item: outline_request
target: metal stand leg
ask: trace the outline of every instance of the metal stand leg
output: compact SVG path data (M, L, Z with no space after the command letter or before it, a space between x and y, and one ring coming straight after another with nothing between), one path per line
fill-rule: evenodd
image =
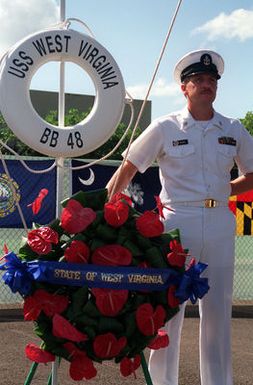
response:
M37 368L38 364L39 363L33 363L31 367L27 377L25 381L24 385L30 385L31 383Z
M139 355L141 355L141 364L144 375L146 382L147 385L153 385L152 381L148 368L145 357L143 352Z

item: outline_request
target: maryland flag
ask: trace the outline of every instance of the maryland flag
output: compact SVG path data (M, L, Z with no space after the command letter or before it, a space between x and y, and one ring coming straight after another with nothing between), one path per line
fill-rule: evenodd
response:
M230 197L229 202L229 206L231 210L236 216L236 235L242 236L243 235L253 235L253 190L248 191L248 192Z

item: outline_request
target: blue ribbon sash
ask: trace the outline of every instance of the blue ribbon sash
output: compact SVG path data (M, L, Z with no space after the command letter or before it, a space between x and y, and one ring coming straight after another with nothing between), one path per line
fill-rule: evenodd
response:
M3 279L13 292L18 292L22 295L26 296L32 291L32 281L45 282L57 285L61 285L76 286L80 287L84 286L102 288L133 290L158 291L166 290L171 285L177 285L176 295L179 299L181 303L185 301L189 298L196 302L197 298L202 298L209 288L206 278L201 278L199 274L208 266L200 263L193 266L183 274L173 269L142 268L134 267L121 267L101 266L90 264L81 264L50 261L34 261L28 262L20 260L14 253L8 253L5 257L5 262L0 266L0 270L4 270Z

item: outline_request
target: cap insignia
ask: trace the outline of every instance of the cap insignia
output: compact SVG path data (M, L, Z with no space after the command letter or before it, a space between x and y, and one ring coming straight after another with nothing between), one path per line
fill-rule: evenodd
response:
M208 54L203 54L201 57L200 61L202 61L200 62L206 66L210 66L211 62L212 64L212 59L210 55Z

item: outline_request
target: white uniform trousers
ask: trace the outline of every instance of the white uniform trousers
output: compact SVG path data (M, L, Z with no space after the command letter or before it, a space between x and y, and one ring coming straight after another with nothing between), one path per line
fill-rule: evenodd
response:
M181 241L184 248L188 248L191 256L202 262L207 263L208 267L201 275L208 277L210 288L208 293L199 301L200 321L199 347L200 351L200 376L202 385L232 385L231 345L230 338L234 260L235 219L232 213L227 207L207 208L174 206L175 213L169 212L165 209L167 217L165 223L166 231L176 228L180 228ZM171 342L167 348L155 351L151 351L149 363L149 370L154 385L178 385L178 375L181 331L183 323L185 304L183 304L179 313L167 323L166 328Z

